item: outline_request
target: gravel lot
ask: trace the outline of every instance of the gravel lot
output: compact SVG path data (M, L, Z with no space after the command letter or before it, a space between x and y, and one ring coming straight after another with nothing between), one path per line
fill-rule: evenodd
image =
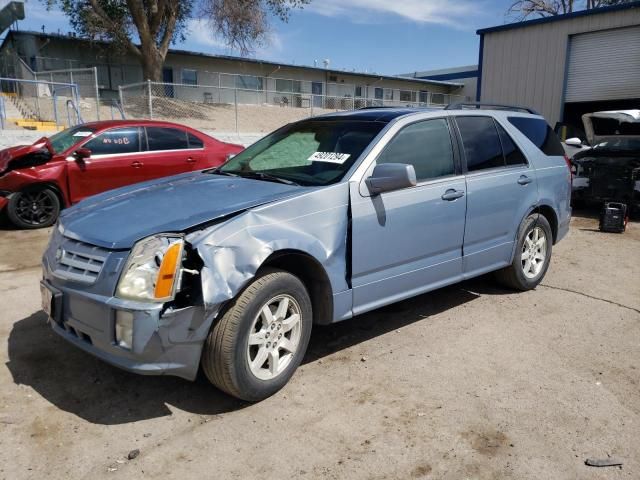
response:
M503 479L640 479L640 224L634 222L623 235L599 233L594 218L575 217L568 237L555 248L551 268L541 287L531 292L518 294L502 290L486 277L427 294L334 326L315 328L305 363L284 390L262 403L251 405L235 401L202 382L191 383L173 378L141 377L119 371L73 348L50 331L39 308L39 261L48 233L0 230L0 356L0 479L138 478L232 478ZM594 468L583 465L586 458L620 458L624 467ZM130 461L126 455L137 448L140 454Z

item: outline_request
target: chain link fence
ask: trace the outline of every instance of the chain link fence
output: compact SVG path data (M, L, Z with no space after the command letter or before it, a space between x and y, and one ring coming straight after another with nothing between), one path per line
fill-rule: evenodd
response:
M41 81L0 77L0 94L3 100L3 107L1 113L3 117L2 128L24 128L36 130L49 130L53 128L62 128L84 122L81 114L77 107L79 98L77 86L69 83Z
M285 124L305 118L332 112L382 106L413 107L442 107L462 97L443 93L415 92L415 101L398 99L371 98L355 97L343 92L339 95L324 95L305 91L295 92L257 88L265 84L254 84L252 88L241 88L225 86L234 77L233 83L237 82L238 76L218 74L219 82L208 85L195 85L174 83L144 82L119 87L120 104L127 118L149 118L183 123L195 128L243 133L264 133L269 132Z
M93 67L91 68L54 70L35 71L34 76L36 80L45 81L53 83L64 83L77 85L78 98L78 102L77 106L83 119L87 122L110 118L106 106L101 101L98 83L97 68Z

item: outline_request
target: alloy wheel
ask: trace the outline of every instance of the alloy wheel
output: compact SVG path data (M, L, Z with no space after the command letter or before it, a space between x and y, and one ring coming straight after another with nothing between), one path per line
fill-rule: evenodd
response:
M540 227L536 226L527 233L523 243L521 255L521 260L523 272L526 277L530 279L536 278L542 270L546 262L547 242L547 238L544 230Z
M253 322L248 339L247 350L247 358L250 370L254 376L262 380L271 380L275 378L285 370L293 358L299 346L301 335L301 309L297 301L289 295L278 295L265 303L260 310Z
M17 200L15 212L18 218L28 225L37 226L46 224L50 222L56 213L56 207L50 193L45 190L40 191L22 192Z

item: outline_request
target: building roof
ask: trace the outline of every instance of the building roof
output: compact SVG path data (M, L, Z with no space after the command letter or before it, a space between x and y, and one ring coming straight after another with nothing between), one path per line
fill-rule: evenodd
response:
M469 65L426 71L417 71L412 73L402 74L400 76L405 77L443 81L456 80L461 79L474 78L478 76L478 64Z
M276 67L282 67L303 69L317 71L325 73L354 76L367 77L374 79L409 81L433 85L439 85L457 88L464 87L459 83L445 81L429 80L391 75L385 75L370 73L318 67L277 62L273 61L226 55L212 54L179 49L170 49L167 54L180 55L186 55L223 60L236 61L257 64L270 65ZM95 40L90 40L85 38L53 33L46 33L31 31L15 31L11 30L0 47L1 50L10 35L31 35L46 39L53 39L65 41L76 41L91 42L103 45L109 45L110 42Z
M570 13L540 18L491 27L477 30L477 34L482 35L495 32L532 26L542 24L566 20L584 16L596 15L611 12L636 8L640 8L640 1L634 1L632 2L587 10L582 10Z

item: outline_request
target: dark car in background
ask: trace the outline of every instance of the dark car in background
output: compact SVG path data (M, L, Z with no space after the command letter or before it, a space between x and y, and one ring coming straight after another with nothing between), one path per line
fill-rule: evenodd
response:
M32 145L12 147L0 151L0 214L4 209L14 226L25 229L47 227L55 222L62 208L72 205L87 197L112 189L144 181L222 165L227 159L243 150L242 146L219 141L197 130L181 125L165 122L149 121L119 120L89 123L69 128L48 138L44 137Z
M574 204L597 205L610 201L626 203L630 210L637 212L640 208L640 110L624 110L588 113L582 117L585 130L585 135L591 148L581 150L574 154L572 161L574 175L572 196ZM577 138L567 139L566 143L578 148L580 143Z

